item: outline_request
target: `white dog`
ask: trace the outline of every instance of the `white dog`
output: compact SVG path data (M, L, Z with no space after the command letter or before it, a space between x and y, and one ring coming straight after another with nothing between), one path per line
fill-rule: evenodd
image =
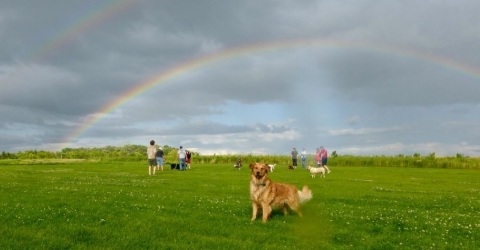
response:
M274 170L274 166L275 168L276 164L268 164L269 168L270 168L270 172L273 172Z
M325 168L323 167L313 167L309 166L306 168L310 171L312 178L316 178L316 174L319 173L321 177L325 178Z

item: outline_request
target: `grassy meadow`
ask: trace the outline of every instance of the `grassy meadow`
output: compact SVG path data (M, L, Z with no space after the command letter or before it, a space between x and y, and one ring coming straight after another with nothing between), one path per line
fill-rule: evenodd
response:
M251 223L251 206L249 200L249 169L235 170L231 164L193 164L190 171L167 170L150 177L145 162L108 163L76 161L36 162L17 164L11 161L4 165L0 160L0 245L2 249L480 249L480 171L467 169L370 167L330 167L332 171L325 179L320 178L312 179L307 171L300 168L288 171L285 165L277 165L270 178L275 181L291 183L299 187L306 183L313 191L313 199L303 205L304 218L292 214L285 216L275 209L269 222L263 224L260 218Z

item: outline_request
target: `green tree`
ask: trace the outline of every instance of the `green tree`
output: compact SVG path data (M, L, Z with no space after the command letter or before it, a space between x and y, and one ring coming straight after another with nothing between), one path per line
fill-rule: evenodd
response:
M336 151L334 151L331 153L331 157L334 158L338 157L338 155Z

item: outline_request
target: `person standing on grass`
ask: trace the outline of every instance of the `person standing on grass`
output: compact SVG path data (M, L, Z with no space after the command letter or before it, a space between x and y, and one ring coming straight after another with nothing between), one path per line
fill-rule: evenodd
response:
M327 166L326 163L327 165L328 155L327 150L322 146L321 146L319 151L321 160L321 164L327 171L327 173L330 173L331 172Z
M158 172L160 169L160 167L163 172L164 170L164 161L163 156L164 158L164 152L162 148L160 147L158 147L158 150L156 152L157 170Z
M292 164L295 169L297 167L297 163L298 153L295 147L294 147L291 153L292 159Z
M305 169L306 169L306 156L307 154L305 148L303 148L301 154L301 158L302 168Z
M150 144L147 148L147 154L149 165L148 170L149 168L149 175L152 175L152 171L154 176L155 175L156 159L156 152L155 141L151 139Z
M186 150L186 163L187 169L191 169L190 165L191 163L191 152L188 150Z
M318 148L316 148L315 159L317 166L318 167L322 166L321 165L321 162L320 149Z
M177 160L179 160L179 169L182 171L186 163L186 153L182 146L180 146L179 150L177 152ZM186 167L185 168L186 170Z

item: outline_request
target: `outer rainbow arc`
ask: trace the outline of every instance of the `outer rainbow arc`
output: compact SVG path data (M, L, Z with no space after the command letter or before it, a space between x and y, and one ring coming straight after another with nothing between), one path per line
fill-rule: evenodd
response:
M200 68L205 65L244 55L252 54L258 52L263 52L295 48L316 47L320 46L324 47L362 49L400 56L418 59L438 65L442 67L454 70L474 77L480 80L480 69L448 58L425 52L405 48L390 46L382 44L366 43L324 39L304 39L302 40L293 40L269 42L246 45L232 48L195 58L178 65L174 66L147 80L136 84L131 88L118 97L95 112L96 115L88 119L74 130L62 143L65 146L71 143L82 134L109 113L121 106L133 98L154 87L187 72Z
M46 43L33 53L32 60L38 60L43 58L50 54L54 51L60 48L66 46L64 45L73 40L74 40L77 35L82 33L98 24L126 10L131 6L137 3L140 0L121 0L123 1L118 1L91 12L83 18L79 19L76 23L66 28L61 30L53 39Z

